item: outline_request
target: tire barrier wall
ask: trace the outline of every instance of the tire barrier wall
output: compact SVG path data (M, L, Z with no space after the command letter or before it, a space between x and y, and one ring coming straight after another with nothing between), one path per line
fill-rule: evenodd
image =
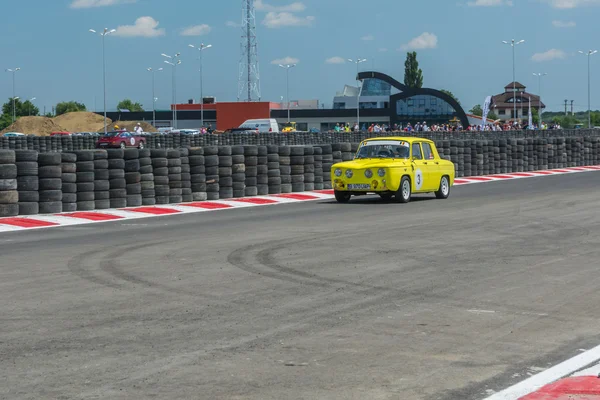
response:
M187 203L193 201L214 200L325 189L331 189L331 167L336 162L352 159L359 143L348 142L307 146L249 145L195 147L179 149L133 149L83 150L38 153L30 150L0 150L0 217L93 210L98 209L132 207L143 205ZM600 137L584 137L483 140L444 140L435 142L441 156L454 162L457 177L532 171L600 164Z
M367 132L313 133L305 132L249 134L241 133L196 135L192 136L175 134L161 135L157 134L145 136L145 147L149 149L175 149L193 147L247 145L274 145L281 146L304 145L315 145L341 143L359 143L366 138L375 137L398 136L415 136L427 138L433 140L491 140L514 139L537 139L584 137L600 137L600 129L578 129L576 130L520 131L488 132L395 132L371 133ZM52 152L90 150L95 149L97 138L81 136L49 137L27 136L23 137L0 137L0 149L9 149L16 150L27 149L42 152Z

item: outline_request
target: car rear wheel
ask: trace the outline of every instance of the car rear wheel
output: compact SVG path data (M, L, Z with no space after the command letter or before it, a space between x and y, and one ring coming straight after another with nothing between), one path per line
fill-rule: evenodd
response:
M142 141L140 141L139 145L139 149L144 149L144 142Z
M120 148L125 149L126 147L126 146L125 142L121 142L120 147Z
M351 194L347 192L338 191L334 191L335 198L337 202L342 203L348 203L351 197Z
M388 201L392 199L393 195L393 193L378 193L379 196L384 200Z
M446 199L448 198L450 193L450 189L449 180L447 176L444 176L441 178L439 190L435 192L436 198L439 199Z
M410 202L412 194L411 191L411 183L410 179L406 176L404 176L401 181L400 186L397 192L396 191L395 200L399 203L406 203Z

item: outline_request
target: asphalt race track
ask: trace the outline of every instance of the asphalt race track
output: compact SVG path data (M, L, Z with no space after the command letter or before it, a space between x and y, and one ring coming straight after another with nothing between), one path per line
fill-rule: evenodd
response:
M600 343L600 229L599 192L600 173L592 172L454 187L449 200L419 199L405 205L384 202L375 197L356 199L344 206L330 200L43 230L0 234L0 399L8 399L394 399L479 399Z

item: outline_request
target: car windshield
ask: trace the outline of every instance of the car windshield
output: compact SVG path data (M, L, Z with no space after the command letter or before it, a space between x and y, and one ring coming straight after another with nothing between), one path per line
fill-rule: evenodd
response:
M108 132L104 135L102 136L106 137L116 137L122 132Z
M355 159L376 158L393 158L404 159L409 158L410 150L410 144L405 141L396 141L383 140L379 141L370 141L363 144L359 149L356 155Z

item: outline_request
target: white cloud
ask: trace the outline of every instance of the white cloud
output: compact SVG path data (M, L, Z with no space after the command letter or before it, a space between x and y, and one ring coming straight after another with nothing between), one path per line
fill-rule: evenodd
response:
M305 11L306 7L303 3L299 2L295 2L288 5L279 6L275 6L265 3L261 0L255 0L254 6L256 10L262 11L273 12L300 12Z
M165 35L165 29L161 28L157 28L160 23L149 16L144 16L137 19L134 25L127 25L119 26L116 31L115 35L125 37L156 37Z
M271 64L279 65L280 64L286 65L289 64L295 64L299 63L300 60L296 58L288 56L280 59L276 59L271 62Z
M316 17L311 16L303 17L299 17L289 12L268 12L265 17L262 23L269 28L279 28L289 26L308 26L312 24Z
M191 26L186 28L182 30L181 35L184 36L199 36L204 35L210 32L212 28L209 25L205 24L200 24L202 25Z
M366 41L372 41L376 38L373 35L369 34L370 35L363 36L361 39L361 40Z
M556 49L551 49L547 51L542 53L537 53L533 55L531 59L534 61L539 62L550 61L556 59L562 59L566 58L566 54L564 51Z
M108 6L117 5L121 4L134 3L138 0L73 0L70 6L72 8L78 9L83 8L88 8Z
M341 57L338 56L334 56L336 57L333 57L326 59L325 63L330 64L341 64L345 63L345 59Z
M437 48L438 39L436 35L428 32L424 32L424 33L408 42L408 43L401 46L401 50L411 50L428 49Z
M573 21L564 21L556 20L552 22L553 26L557 28L571 28L576 26L576 23Z
M485 7L502 6L506 5L507 6L512 6L514 1L510 0L474 0L476 1L471 1L467 2L467 5L471 7Z
M240 28L242 26L241 23L239 23L232 21L227 21L226 24L227 27Z
M600 5L600 0L542 0L549 4L554 8L563 9L569 9L576 8L582 6Z

